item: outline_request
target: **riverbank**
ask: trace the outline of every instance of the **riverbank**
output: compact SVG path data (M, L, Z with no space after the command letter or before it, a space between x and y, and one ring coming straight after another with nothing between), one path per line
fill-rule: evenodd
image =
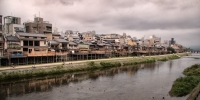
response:
M193 93L191 94L190 98L195 98L197 97L193 95L197 95L198 98L199 91L200 92L198 87L200 87L200 86L197 85L200 83L200 75L199 70L200 72L200 66L199 64L195 64L195 65L190 66L192 67L186 68L183 72L183 73L185 76L186 77L181 77L175 80L173 85L169 93L171 97L172 96L176 96L179 97L189 95L187 94L192 93L190 92L194 89ZM195 100L197 99L193 99L191 100ZM196 88L196 89L193 88L197 87Z
M107 68L124 66L129 65L133 65L145 63L149 63L157 61L165 61L179 58L179 57L188 55L188 53L178 53L180 54L175 54L159 55L155 56L137 57L130 57L118 58L104 59L85 61L76 61L68 63L69 64L62 65L62 63L50 64L49 64L50 66L42 64L43 65L36 65L36 68L31 68L31 66L27 66L25 67L23 66L15 68L9 70L9 69L2 70L0 74L0 80L17 80L31 78L36 77L40 77L50 75L60 74L64 73L68 73L84 71L88 71L101 70Z
M197 87L194 87L196 88L192 90L194 91L192 91L187 99L188 100L200 100L200 85L199 83Z

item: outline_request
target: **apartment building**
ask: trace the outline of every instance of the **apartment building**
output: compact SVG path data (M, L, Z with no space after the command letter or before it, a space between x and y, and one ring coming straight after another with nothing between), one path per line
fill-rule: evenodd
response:
M2 15L0 15L0 57L4 56L3 55L3 50L4 52L3 48L4 50L4 45L3 34L3 30L2 25L3 27L2 22Z
M4 16L4 33L7 34L11 35L15 35L16 31L24 31L24 25L21 24L21 18L19 17L10 16L6 16L5 18Z
M35 33L44 34L46 36L48 40L52 40L52 24L47 21L44 21L43 18L39 17L35 17L33 22L27 22L23 24L25 24L25 28L27 33Z

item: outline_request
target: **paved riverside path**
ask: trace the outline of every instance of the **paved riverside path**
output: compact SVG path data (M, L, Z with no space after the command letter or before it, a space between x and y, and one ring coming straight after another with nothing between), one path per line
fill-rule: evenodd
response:
M89 60L75 61L65 61L65 65L68 65L70 63L75 64L88 62L92 61L96 62L95 61L97 62L102 61L115 60L119 60L132 58L134 57L117 57L119 58L114 58L100 59ZM32 68L32 67L34 64L30 64L32 65L27 65L15 66L14 68L10 66L6 67L0 67L0 71L9 70L25 69L31 68ZM64 63L62 62L58 62L56 63L50 63L40 64L36 64L35 65L36 68L41 67L47 67L61 65Z
M132 56L130 57L118 57L114 58L100 59L89 60L75 61L65 61L65 65L68 65L70 63L75 64L88 62L92 61L96 62L105 61L120 60L134 58L138 58L143 56ZM0 67L0 71L11 70L23 69L27 69L30 68L28 69L32 68L32 67L34 64L30 64L32 65L27 65L15 66L14 68L10 66L6 67ZM58 62L56 63L52 63L40 64L36 64L35 65L36 68L41 67L50 67L54 66L61 65L64 63L62 62ZM162 56L173 55L175 54L164 54L166 55L161 55L147 56L145 57L157 57Z

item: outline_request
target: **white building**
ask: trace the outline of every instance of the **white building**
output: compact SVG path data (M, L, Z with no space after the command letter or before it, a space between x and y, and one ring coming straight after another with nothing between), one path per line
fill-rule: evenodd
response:
M6 16L5 18L4 16L4 33L12 35L15 35L16 31L24 32L24 25L21 24L21 18L17 17L10 16Z

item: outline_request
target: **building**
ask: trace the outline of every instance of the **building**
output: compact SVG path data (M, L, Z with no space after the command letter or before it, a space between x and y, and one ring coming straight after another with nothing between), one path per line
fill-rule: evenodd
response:
M18 37L9 35L10 36L5 36L5 51L6 51L4 56L12 56L10 57L18 56L18 54L20 54L19 57L22 53L22 52L20 44L20 39Z
M4 17L4 33L7 34L11 35L15 35L16 31L24 31L24 25L21 24L21 18L19 17L8 16Z
M0 15L0 57L2 57L3 56L4 46L3 34L3 30L2 25L3 27L2 22L2 15Z
M43 18L39 17L35 17L33 22L27 22L23 24L25 24L26 32L29 33L37 33L44 34L47 38L48 40L52 40L52 24L47 21L43 21Z
M174 39L175 38L170 38L172 39L169 41L169 46L171 46L177 43L176 42Z
M16 33L16 36L20 39L20 43L22 52L28 56L47 56L48 54L48 48L47 37L43 34L33 33L29 34L31 33Z
M96 40L95 33L95 31L87 31L89 32L84 32L82 33L83 41L92 41Z

